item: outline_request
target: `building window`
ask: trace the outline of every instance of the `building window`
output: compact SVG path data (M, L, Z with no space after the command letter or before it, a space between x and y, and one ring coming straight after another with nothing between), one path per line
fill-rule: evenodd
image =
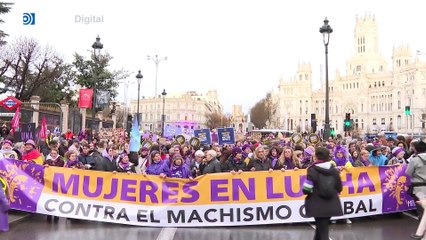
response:
M373 118L373 123L371 124L376 125L376 118Z
M381 125L385 125L385 118L381 118Z

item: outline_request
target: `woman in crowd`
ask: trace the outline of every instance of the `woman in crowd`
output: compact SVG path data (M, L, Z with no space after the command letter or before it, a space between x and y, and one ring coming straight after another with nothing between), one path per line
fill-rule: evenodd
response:
M354 161L354 167L360 167L367 166L371 166L371 162L369 161L369 157L370 153L366 150L365 149L360 151L360 155L358 159Z
M230 156L222 165L222 171L225 172L230 172L233 174L238 173L242 173L246 168L246 166L243 159L242 149L241 148L236 146L236 147L233 148Z
M279 148L276 146L272 146L270 150L268 156L267 154L267 158L271 160L271 163L273 167L275 166L281 153Z
M333 160L330 162L337 167L351 167L354 165L350 162L346 148L340 145L338 145L335 147Z
M403 148L399 147L394 147L394 149L392 151L392 156L389 160L387 164L388 165L401 164L405 164L407 163L405 159L404 158L405 153Z
M13 144L11 140L7 139L6 138L3 142L0 152L0 155L2 155L6 158L14 159L18 160L19 158L18 154L13 148Z
M50 166L63 167L65 164L64 160L62 158L59 154L58 150L56 149L51 149L49 154L47 156L45 162L44 160L44 165L46 166Z
M273 169L275 170L279 170L283 171L287 169L299 169L301 166L300 160L298 158L294 158L293 152L292 148L288 147L284 147L284 148L278 160L274 166Z
M136 173L135 167L133 163L130 162L129 155L125 152L124 152L120 154L119 159L117 165L117 172L135 173Z
M161 160L161 156L159 152L155 150L150 153L150 162L147 168L146 167L146 172L143 173L145 176L146 174L151 175L158 175L163 178L167 177L167 176L169 173L169 167L166 161Z
M249 163L247 166L247 169L251 171L268 171L272 172L273 170L271 162L271 160L266 158L265 154L265 150L263 146L260 145L255 149L253 158Z
M370 153L369 160L372 164L374 166L382 166L386 165L387 159L382 153L382 149L380 146L376 146Z
M73 150L69 150L65 155L65 162L66 162L64 167L68 168L79 169L85 169L85 168L84 164L79 161L78 162L77 152Z
M22 155L22 160L25 161L29 161L38 164L42 165L43 163L43 157L40 152L36 149L36 146L33 140L30 139L25 142L25 149Z
M175 154L173 158L173 161L168 174L168 177L177 178L188 178L191 176L187 165L185 164L184 163L183 157L179 154Z

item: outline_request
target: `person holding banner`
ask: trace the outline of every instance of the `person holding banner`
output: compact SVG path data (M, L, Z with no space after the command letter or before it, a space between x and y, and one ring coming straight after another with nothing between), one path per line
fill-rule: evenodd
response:
M211 149L207 151L205 161L203 164L204 166L200 167L203 168L202 174L216 173L220 173L221 172L221 168L219 160L215 157L217 157L217 155L216 151Z
M225 172L231 172L232 174L236 174L236 173L240 174L246 169L246 165L244 161L242 152L243 152L241 148L236 146L232 150L231 156L225 161L223 162L222 167L222 171Z
M188 165L185 164L183 158L180 154L175 154L173 157L173 161L171 164L170 170L168 176L168 177L179 178L189 178L190 176L190 172L188 168Z
M284 148L277 162L273 166L274 170L279 170L284 171L288 169L292 169L296 170L300 168L301 166L300 160L299 159L294 157L293 151L291 147L284 147Z
M342 190L342 184L339 172L329 160L329 150L322 147L315 148L314 160L314 164L307 169L307 177L303 185L303 193L308 195L305 199L305 208L307 217L314 217L316 226L314 240L329 240L329 222L331 217L336 216L342 216L343 213L340 201L339 194Z
M136 173L135 167L134 164L129 161L129 155L125 152L124 152L120 154L119 159L117 165L117 170L115 171L119 172L132 173Z
M195 178L201 175L202 171L202 169L200 168L203 164L202 165L203 161L205 155L203 151L199 150L197 150L194 155L194 161L191 162L190 167L191 175L194 179Z
M149 175L158 175L163 178L166 178L169 173L169 168L167 162L162 160L161 159L160 153L158 151L154 150L155 151L152 151L150 155L151 161L147 167L146 170L147 171L142 174L145 176L148 174Z
M273 170L271 162L271 160L266 157L265 154L265 148L261 145L260 145L255 149L253 159L250 160L247 166L247 169L251 171L267 171L272 172Z

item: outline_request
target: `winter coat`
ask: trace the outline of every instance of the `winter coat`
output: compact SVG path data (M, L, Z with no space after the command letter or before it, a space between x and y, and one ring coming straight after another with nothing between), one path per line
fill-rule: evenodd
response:
M339 216L343 215L343 213L338 193L339 194L342 190L342 184L339 171L329 162L322 162L324 163L315 164L307 169L307 177L305 182L303 186L303 192L308 195L305 199L305 205L306 215L309 217L326 217ZM321 197L318 192L319 180L319 174L329 175L333 176L335 180L335 195L328 199Z
M81 162L85 165L90 165L90 169L95 169L95 161L91 155L89 154L90 155L86 155L82 153L78 155L78 160Z
M246 165L242 158L241 160L237 162L236 159L235 159L231 156L230 158L221 164L222 172L229 172L233 170L233 171L246 170Z
M117 170L115 171L120 172L124 172L128 173L126 172L136 173L135 167L133 163L129 162L128 164L122 164L120 161L117 165Z
M146 173L150 175L159 175L162 173L166 174L166 176L169 172L169 168L167 163L166 162L166 161L161 160L158 162L152 161L154 162L150 163L146 169Z
M183 163L179 166L173 165L170 167L170 170L168 174L168 177L177 178L189 178L191 175L187 165Z
M52 158L50 154L48 156L47 154L46 161L45 159L44 164L46 164L50 166L63 167L64 167L65 163L65 162L62 158L62 157L58 155L59 156L55 159Z
M373 151L374 151L373 149L370 153L369 160L372 164L374 166L382 166L386 165L387 159L387 157L382 154L381 154L377 156L373 156Z
M217 173L221 172L221 166L219 160L216 158L214 158L208 162L204 164L202 173L203 175L209 173Z
M271 160L269 159L265 159L267 160L262 161L258 159L255 159L250 161L247 167L247 170L251 170L254 166L256 172L257 171L267 171L272 168Z

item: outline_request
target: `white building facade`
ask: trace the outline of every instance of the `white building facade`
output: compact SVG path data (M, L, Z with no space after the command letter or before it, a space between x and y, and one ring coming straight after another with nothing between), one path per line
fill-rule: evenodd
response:
M205 128L206 115L215 112L223 113L223 106L219 103L217 90L209 90L206 94L201 94L191 91L184 93L167 93L164 98L160 95L157 97L142 97L139 101L139 112L141 116L140 125L142 130L160 133L161 132L163 108L163 99L164 101L165 126L174 126L183 129L200 129ZM133 114L137 113L137 99L133 99L131 102L131 111Z
M377 26L374 15L367 15L361 19L357 17L354 34L355 54L346 62L346 72L343 77L337 69L335 79L329 79L329 112L331 128L334 128L336 133L342 133L345 114L350 113L356 130L362 133L375 133L387 130L410 134L423 132L426 115L426 61L421 61L419 56L413 56L409 47L405 46L394 47L391 62L391 67L389 71L387 65L388 61L379 54L379 46ZM325 82L319 90L312 91L312 72L310 63L300 63L295 77L287 82L280 78L278 108L280 126L287 130L294 131L310 131L311 114L315 114L317 121L317 130L322 129L324 125L325 113ZM410 106L411 115L405 115L405 106Z

